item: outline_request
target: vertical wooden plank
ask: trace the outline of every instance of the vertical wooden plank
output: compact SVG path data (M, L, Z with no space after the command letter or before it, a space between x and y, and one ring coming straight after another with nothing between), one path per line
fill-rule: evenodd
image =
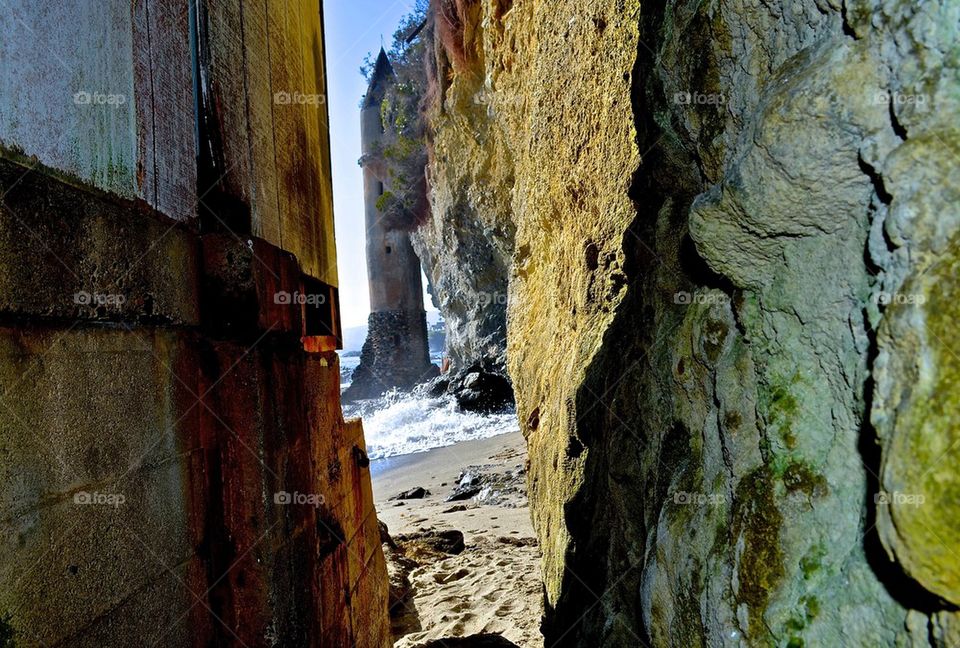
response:
M149 19L149 45L151 56L153 150L156 193L155 208L176 220L186 221L194 217L197 192L196 150L194 132L194 109L192 55L190 43L190 20L189 3L160 0L149 0L147 11Z
M311 0L298 0L300 7L301 28L300 33L300 50L302 58L302 86L316 101L304 105L303 118L306 137L303 195L303 205L309 207L301 212L299 221L304 237L304 266L307 273L331 285L336 285L336 261L333 235L332 180L330 169L327 101L323 49L322 21L317 5Z
M295 0L292 4L296 12L297 41L300 60L300 86L304 95L311 97L311 101L302 103L299 110L303 133L303 141L300 191L303 199L296 214L296 221L300 230L304 271L315 278L320 272L317 250L320 203L318 199L320 182L317 160L319 152L316 145L319 136L316 116L326 98L317 92L316 77L309 45L319 28L318 15L314 15L315 4L307 0Z
M275 139L280 211L280 237L283 247L297 255L304 264L301 230L297 221L299 172L303 165L302 150L305 145L301 118L294 102L295 93L302 92L300 79L302 79L296 8L289 2L269 2L268 10L271 63L274 96L290 97L288 102L274 100L274 135Z
M318 278L336 288L338 284L332 175L329 124L329 102L325 101L317 115L319 134L317 143L320 179L320 190L319 203L321 212L319 221L315 226L320 234L318 251L322 272ZM325 27L321 11L316 11L317 29L310 45L310 52L314 60L314 70L318 93L328 98L327 68L325 41Z
M253 234L277 245L281 245L277 173L276 166L273 115L274 92L271 80L271 60L268 30L267 0L242 0L244 34L246 97L251 162L252 168L250 177L252 198L251 211Z
M157 205L157 180L155 170L155 139L153 118L154 110L153 76L150 46L150 27L149 8L150 0L135 0L132 11L133 21L133 43L134 97L137 124L136 171L136 193L156 209Z
M249 92L246 86L244 69L247 53L244 46L242 0L206 0L211 60L211 88L220 124L224 161L224 176L220 181L225 190L243 203L250 205L251 199L249 128L247 117L247 97ZM200 195L207 189L200 187Z

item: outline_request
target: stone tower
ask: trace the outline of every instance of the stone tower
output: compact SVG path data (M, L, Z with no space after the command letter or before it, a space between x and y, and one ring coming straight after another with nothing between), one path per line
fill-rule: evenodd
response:
M352 383L343 396L350 399L375 397L392 388L408 389L438 372L430 363L423 297L420 262L412 247L408 231L389 223L379 205L390 179L382 165L376 163L384 132L381 111L381 104L386 90L393 81L394 71L385 52L381 47L361 109L361 142L364 189L367 264L371 311L369 316L367 337L361 353L360 363L353 375Z

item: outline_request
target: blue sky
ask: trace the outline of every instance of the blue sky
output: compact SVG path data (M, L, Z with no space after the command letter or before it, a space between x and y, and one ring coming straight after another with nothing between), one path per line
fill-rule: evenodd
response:
M330 119L336 237L339 269L339 286L342 326L349 327L366 324L369 306L364 245L362 183L361 168L356 164L360 156L360 125L358 104L366 89L366 82L358 71L366 55L378 52L382 42L389 47L393 34L401 18L413 9L416 0L324 0L328 83L328 104ZM433 310L428 297L424 297L427 308Z

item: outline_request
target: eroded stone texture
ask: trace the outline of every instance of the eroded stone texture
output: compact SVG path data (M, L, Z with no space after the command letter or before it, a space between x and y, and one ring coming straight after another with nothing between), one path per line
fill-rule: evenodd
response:
M367 336L362 348L358 367L353 372L351 384L342 396L347 400L374 398L394 388L407 390L436 376L440 370L432 364L426 347L427 329L425 311L414 311L386 311L372 312L368 318Z
M457 231L448 206L465 201L488 222L501 222L505 212L515 229L509 275L509 365L517 391L518 413L529 443L532 515L544 550L547 644L691 646L947 646L955 634L960 534L956 474L956 356L950 351L956 312L958 155L958 5L948 2L662 2L501 2L463 2L466 56L442 88L432 178L435 196L433 229L449 237ZM490 182L491 159L501 179L489 207L470 197ZM434 258L456 258L457 249L436 233ZM466 282L448 263L449 283Z
M431 179L430 201L434 217L418 228L410 237L429 279L432 299L443 314L446 325L446 349L454 369L464 369L476 361L491 360L502 366L505 362L508 277L516 226L511 207L514 172L512 130L499 117L512 96L499 92L478 61L471 55L470 65L451 79L446 77L450 65L442 58L438 81L447 109L434 111L431 117L433 163L427 168ZM480 28L488 10L477 2L464 2L463 38L502 38L499 20L488 30ZM469 48L477 56L484 56L478 41Z

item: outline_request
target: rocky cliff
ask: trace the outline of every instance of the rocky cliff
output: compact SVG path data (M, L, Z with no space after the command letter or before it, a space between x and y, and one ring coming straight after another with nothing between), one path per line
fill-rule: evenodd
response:
M507 286L507 349L522 428L529 442L532 515L542 543L547 645L764 646L952 646L960 639L960 513L956 384L959 367L952 333L958 293L960 48L957 37L960 6L950 1L856 0L753 1L517 0L442 0L435 3L438 78L430 175L433 215L416 240L460 349L484 341L500 311L477 307Z

